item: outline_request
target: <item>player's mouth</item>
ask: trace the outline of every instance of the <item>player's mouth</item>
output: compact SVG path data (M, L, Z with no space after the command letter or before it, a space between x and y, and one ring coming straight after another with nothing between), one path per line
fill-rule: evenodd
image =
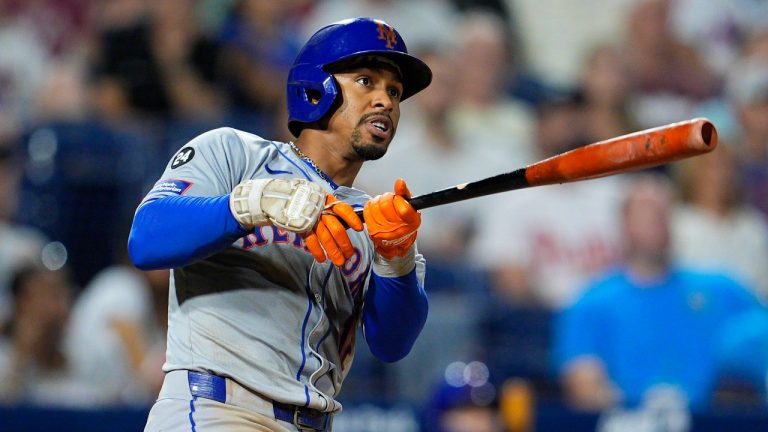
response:
M382 114L375 114L365 118L364 125L367 131L373 136L382 140L386 140L391 139L393 132L393 124L389 116Z

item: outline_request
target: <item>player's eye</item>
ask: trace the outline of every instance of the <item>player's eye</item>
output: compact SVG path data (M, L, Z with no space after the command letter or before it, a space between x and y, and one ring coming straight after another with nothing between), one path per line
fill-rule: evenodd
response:
M395 87L390 87L388 90L389 95L394 99L400 99L401 95L401 92L399 88Z
M371 80L369 77L365 76L362 76L357 79L357 82L366 87L367 87L371 84Z

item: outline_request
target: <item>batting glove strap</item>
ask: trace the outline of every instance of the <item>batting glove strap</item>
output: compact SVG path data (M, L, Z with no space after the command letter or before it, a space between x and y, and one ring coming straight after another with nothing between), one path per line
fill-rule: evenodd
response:
M272 179L260 179L258 180L248 180L237 185L230 195L230 209L233 215L240 225L248 229L251 229L256 226L262 226L270 224L269 217L261 210L260 198L266 185ZM252 196L258 199L251 199Z
M325 199L325 193L319 185L302 179L257 179L245 181L236 186L230 196L230 210L238 222L244 227L250 229L256 226L273 224L288 231L302 233L308 232L317 222L322 212Z
M414 244L401 256L395 256L391 259L387 259L379 253L375 254L374 260L372 265L372 269L375 274L385 277L397 277L407 275L415 268L416 264L415 260L416 254L416 245Z

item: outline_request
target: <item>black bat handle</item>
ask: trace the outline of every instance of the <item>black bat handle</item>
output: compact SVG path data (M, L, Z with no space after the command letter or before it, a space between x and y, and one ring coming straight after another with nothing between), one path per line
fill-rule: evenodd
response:
M406 200L417 210L433 207L506 191L525 188L530 186L525 176L526 168L522 168L517 170L497 175L473 182L461 184L448 188L413 197ZM357 209L356 213L363 221L363 209Z

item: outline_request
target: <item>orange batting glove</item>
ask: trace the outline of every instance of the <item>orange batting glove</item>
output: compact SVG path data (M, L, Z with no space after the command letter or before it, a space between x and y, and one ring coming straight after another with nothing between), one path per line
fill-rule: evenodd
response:
M337 266L342 267L346 260L354 255L354 248L347 234L346 229L339 220L343 220L348 227L360 232L363 228L363 223L350 205L338 200L330 194L326 194L325 209L313 229L303 235L307 248L318 262L324 262L328 257Z
M372 239L377 252L386 259L391 259L397 256L404 256L416 240L417 232L421 222L420 214L405 200L412 196L404 180L400 178L395 181L394 192L388 192L373 198L366 203L363 214L370 238Z

